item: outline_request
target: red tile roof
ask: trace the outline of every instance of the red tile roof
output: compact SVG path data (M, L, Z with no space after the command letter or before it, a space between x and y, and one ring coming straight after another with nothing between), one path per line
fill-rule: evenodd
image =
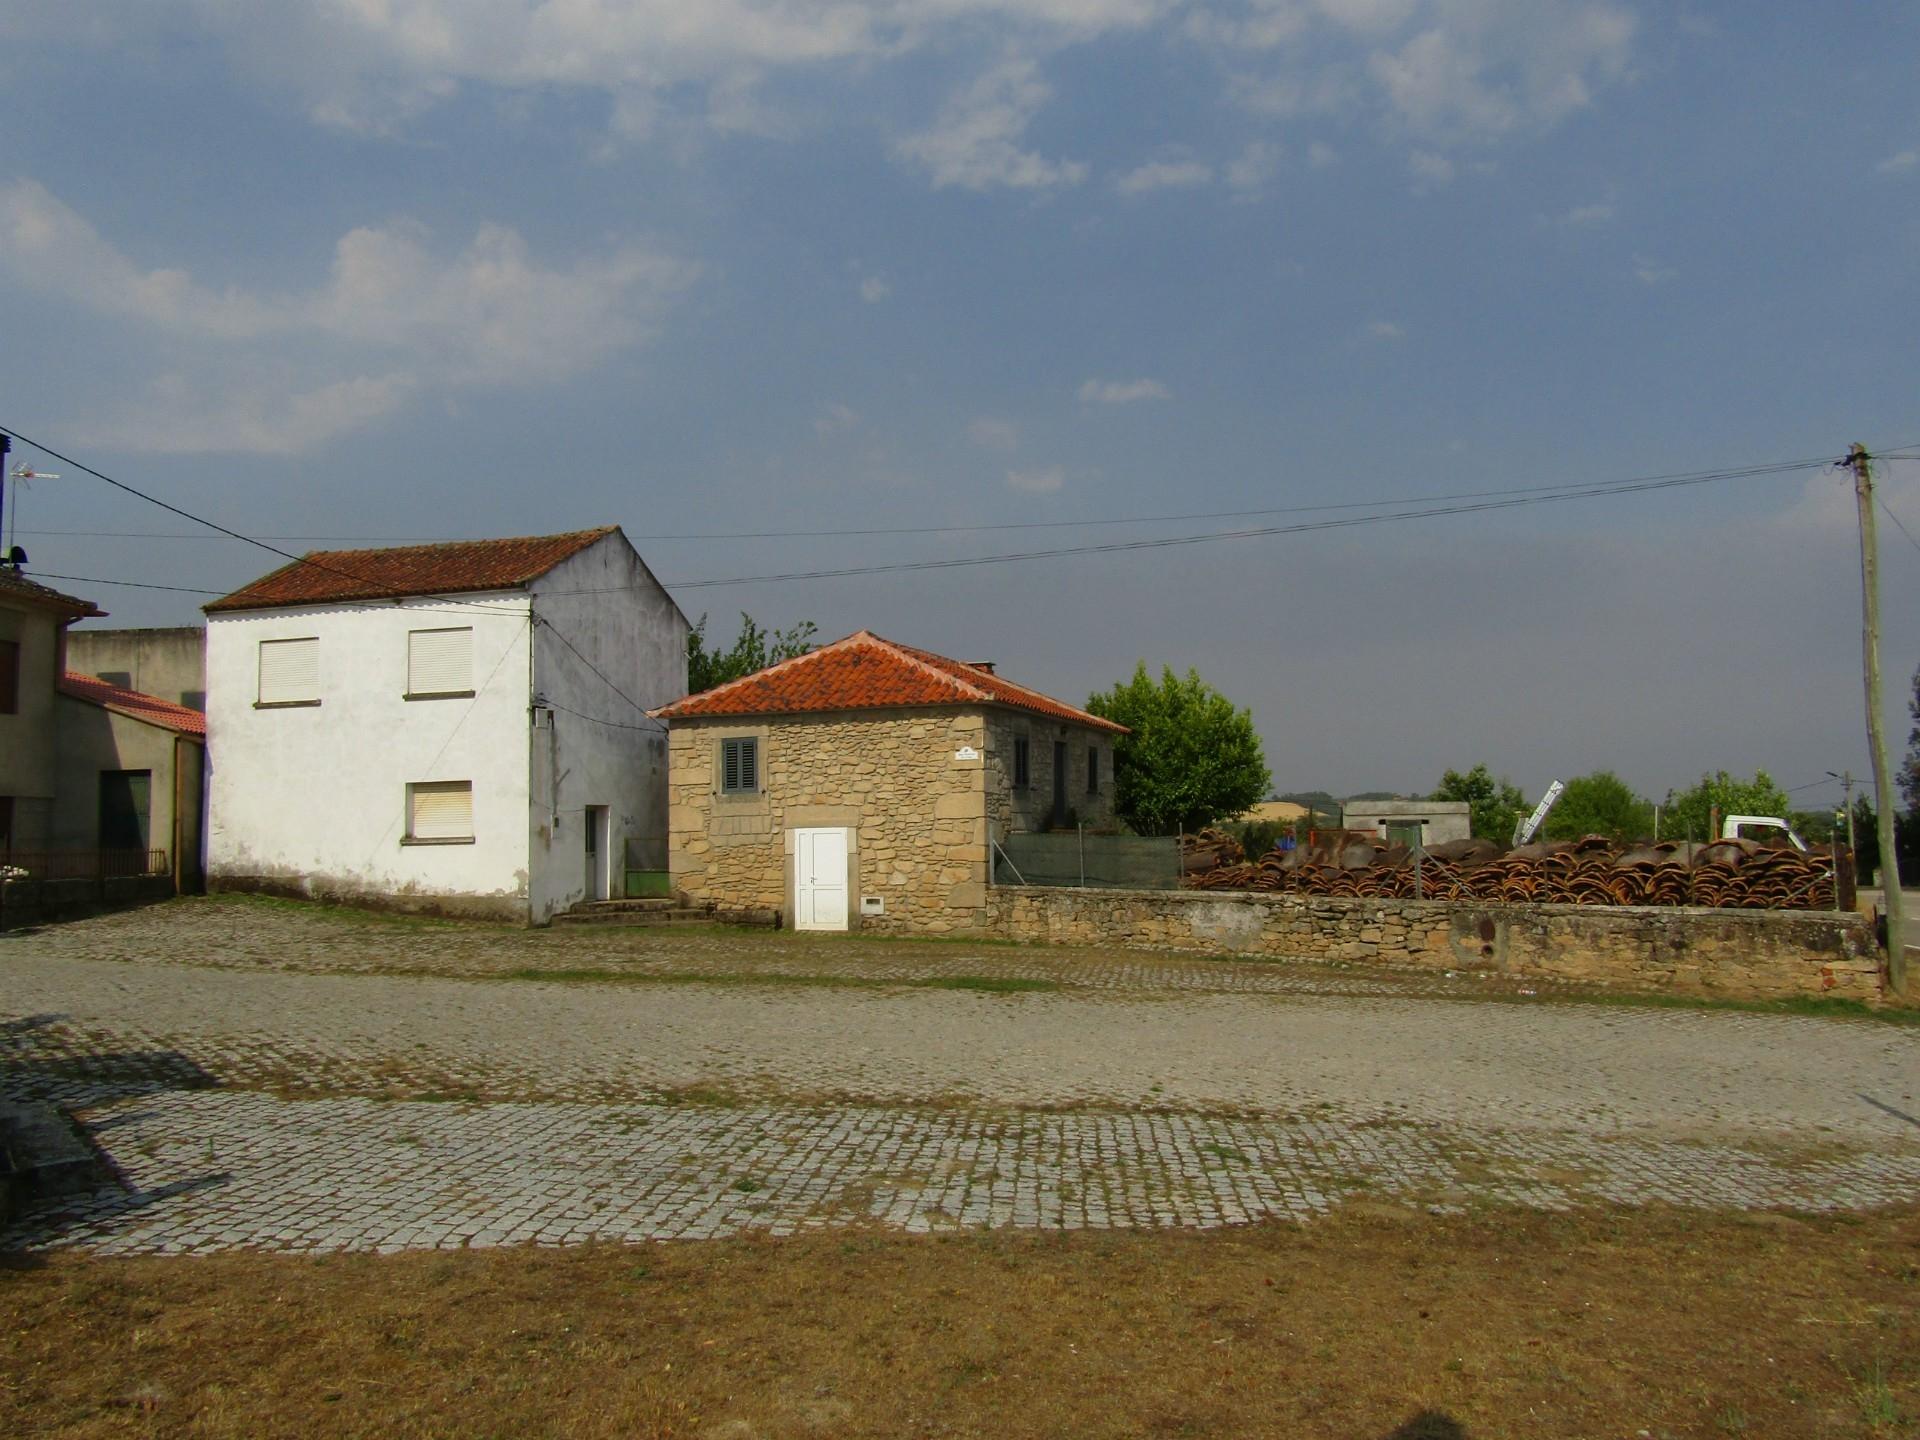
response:
M65 695L178 733L204 738L207 732L206 718L203 713L142 692L124 688L93 677L68 671L58 683L58 689Z
M8 565L0 565L0 599L13 599L50 609L75 618L103 618L107 614L90 601L74 597L40 584Z
M649 712L654 717L672 719L961 705L986 705L1011 708L1115 733L1127 733L1124 727L1018 685L979 667L890 641L864 630L806 654Z
M209 613L273 607L511 589L525 585L602 538L619 532L617 525L551 536L450 542L390 548L313 552L202 608Z

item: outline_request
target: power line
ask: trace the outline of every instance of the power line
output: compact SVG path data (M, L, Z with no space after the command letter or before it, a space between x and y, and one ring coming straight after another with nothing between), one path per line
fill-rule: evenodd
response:
M28 572L32 577L54 579L98 585L105 585L214 596L224 595L231 592L189 587L71 575L41 570Z
M1916 540L1914 536L1895 513L1887 506L1884 500L1876 497L1881 509L1901 533L1916 550L1920 550L1920 540Z
M1581 490L1599 482L1570 483L1345 502L1117 517L1088 517L1066 520L788 530L665 532L630 536L635 543L932 535L1136 525L1367 509ZM120 538L194 540L239 538L255 544L262 540L341 542L386 545L445 543L442 536L363 536L316 534L265 534L259 537L171 532L151 532L27 529L18 533L69 538ZM1742 478L1807 469L1825 463L1827 456L1816 459L1776 462L1729 470L1678 472L1633 478L1647 481L1701 478ZM1899 453L1905 446L1879 453L1882 459L1920 458Z
M1770 467L1753 467L1732 471L1696 473L1683 477L1618 482L1547 494L1531 494L1467 504L1430 506L1426 508L1226 531L979 556L887 563L798 572L667 582L680 590L940 569L961 568L1080 555L1178 547L1236 539L1260 538L1355 527L1398 521L1493 511L1568 500L1597 498L1702 485L1730 479L1831 466L1830 458Z

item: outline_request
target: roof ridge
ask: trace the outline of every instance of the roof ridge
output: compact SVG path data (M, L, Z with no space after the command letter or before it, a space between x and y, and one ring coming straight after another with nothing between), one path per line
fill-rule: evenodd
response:
M1055 705L1068 705L1064 701L1019 683L997 673L997 672L986 672L996 684L1014 690ZM1004 704L1004 700L999 697L992 695L991 691L983 689L983 693L992 699ZM1094 713L1077 706L1066 706L1086 714ZM971 668L968 661L954 661L953 663ZM900 646L904 649L911 650L915 647ZM936 652L918 652L924 654L932 654ZM1099 720L1107 717L1094 716Z
M587 536L602 537L621 528L616 524L548 534L465 538L430 541L411 544L308 551L287 563L291 565L310 563L317 557L363 555L386 555L478 545L492 546L562 541Z
M691 692L668 704L648 711L649 716L657 715L660 711L695 697L716 698L750 681L759 680L777 671L781 671L835 651L848 644L863 637L874 639L870 632L862 630L810 650L796 656L791 656L755 671L739 676L703 691Z
M956 676L936 665L929 663L925 657L933 652L918 651L913 647L894 642L869 631L860 632L881 645L894 651L910 664L938 679L941 683L953 685L981 702L992 702L995 697L983 687Z

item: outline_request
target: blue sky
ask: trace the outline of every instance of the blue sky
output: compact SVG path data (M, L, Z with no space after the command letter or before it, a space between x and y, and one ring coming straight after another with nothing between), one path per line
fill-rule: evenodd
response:
M1901 4L1660 6L1596 0L709 0L705 3L148 0L66 7L1 3L0 422L240 531L288 537L442 538L622 524L689 611L879 633L973 659L1075 701L1147 663L1191 666L1255 713L1280 788L1430 788L1443 768L1485 760L1527 788L1605 765L1655 796L1708 768L1768 769L1814 804L1826 770L1865 771L1852 502L1843 475L1815 469L1639 495L1186 547L809 581L681 588L678 583L1196 533L1289 519L1101 521L1369 501L1712 470L1920 442L1920 102L1912 85L1920 12ZM18 533L37 571L224 590L272 566L232 541L178 539L184 523L26 451L60 476L19 493ZM1883 518L1887 673L1895 739L1920 647L1920 549ZM69 582L131 625L192 620L195 596ZM1920 537L1920 461L1882 465L1886 506ZM1056 528L859 536L850 530L1044 524Z

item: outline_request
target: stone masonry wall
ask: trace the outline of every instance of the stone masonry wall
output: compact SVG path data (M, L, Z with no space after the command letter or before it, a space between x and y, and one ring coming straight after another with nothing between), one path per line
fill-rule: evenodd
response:
M1207 892L1089 890L995 886L990 892L993 932L1000 938L1061 944L1106 944L1465 970L1584 983L1628 991L1750 1000L1829 995L1878 1005L1885 998L1880 960L1867 924L1856 914L1555 905L1513 906Z
M1000 840L1010 833L1048 830L1053 800L1054 742L1061 739L1067 742L1066 802L1075 819L1094 829L1113 822L1114 778L1114 738L1113 734L1015 711L993 711L988 714L986 751L988 816L993 837ZM1024 787L1015 786L1015 741L1020 737L1029 741L1029 783ZM1099 784L1095 791L1087 790L1088 749L1098 752Z
M675 720L670 727L669 849L673 885L695 902L714 901L727 908L770 907L791 918L791 833L795 828L837 826L851 829L849 928L894 933L977 931L986 924L987 840L985 778L986 722L981 712L918 710L757 717L747 720ZM749 797L721 795L716 775L720 740L741 735L760 739L761 791ZM881 896L886 910L881 916L860 916L860 896Z

